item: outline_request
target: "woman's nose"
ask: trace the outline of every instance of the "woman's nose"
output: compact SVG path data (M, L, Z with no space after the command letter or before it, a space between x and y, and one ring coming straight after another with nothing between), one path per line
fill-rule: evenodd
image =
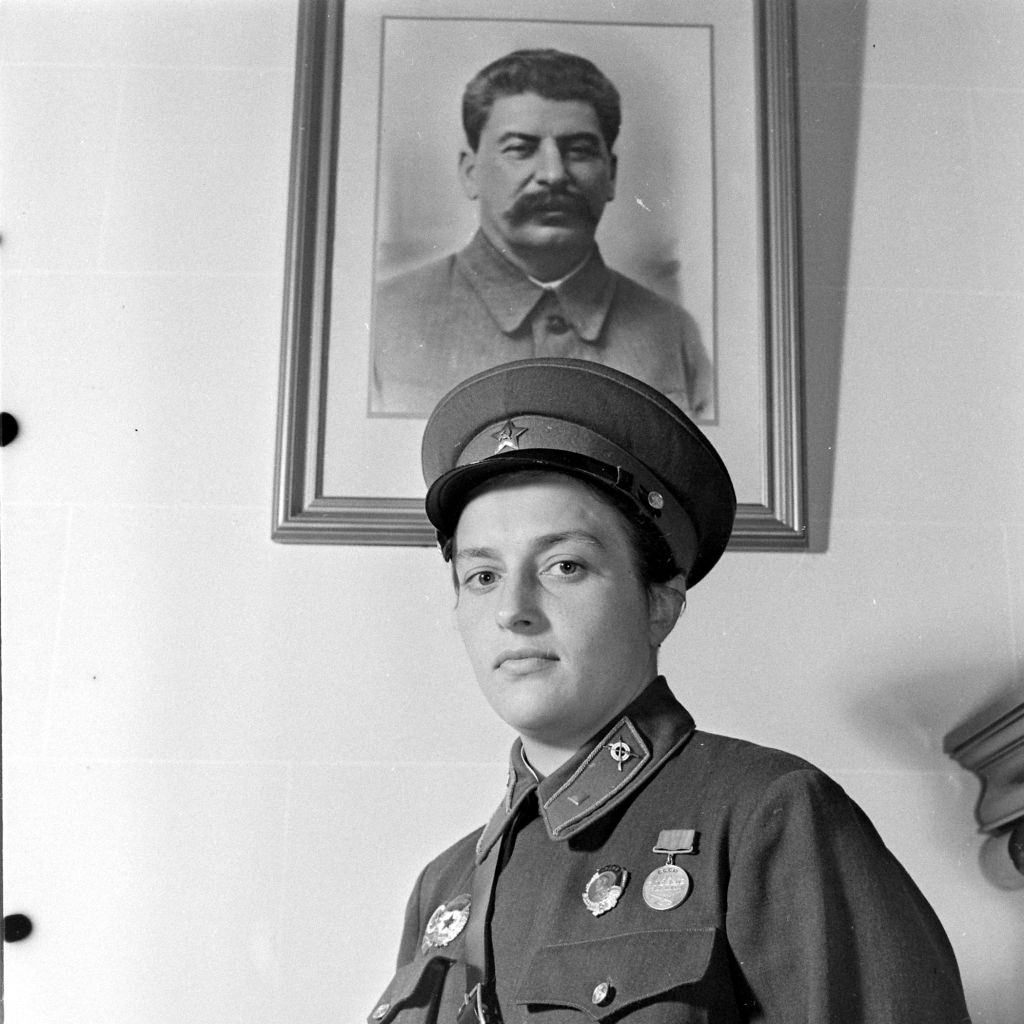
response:
M542 618L537 599L537 584L533 578L525 574L519 575L509 574L503 582L501 597L497 610L497 621L502 628L510 630L529 630L537 626Z

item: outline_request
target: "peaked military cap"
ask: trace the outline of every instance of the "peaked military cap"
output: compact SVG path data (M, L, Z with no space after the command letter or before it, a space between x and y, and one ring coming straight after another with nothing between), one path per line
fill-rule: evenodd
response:
M493 476L524 470L553 470L580 478L627 502L665 540L677 571L684 573L691 587L713 567L726 547L735 517L736 499L729 473L716 450L698 428L671 400L629 375L594 362L562 358L532 358L499 365L468 378L439 400L426 425L422 447L422 469L427 486L426 511L444 549L453 536L461 513L475 488Z

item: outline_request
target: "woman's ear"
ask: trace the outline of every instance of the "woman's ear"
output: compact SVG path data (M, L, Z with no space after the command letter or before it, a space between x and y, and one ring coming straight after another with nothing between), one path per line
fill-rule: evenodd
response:
M649 638L653 647L659 647L672 631L686 603L686 584L685 575L681 574L662 584L652 584L649 589Z

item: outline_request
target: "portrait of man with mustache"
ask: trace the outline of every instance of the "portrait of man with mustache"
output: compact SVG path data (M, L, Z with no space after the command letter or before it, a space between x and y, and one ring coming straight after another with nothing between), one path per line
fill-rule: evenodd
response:
M619 91L590 60L554 49L516 50L486 66L466 86L461 103L465 142L459 155L458 174L464 195L477 205L479 228L463 250L378 283L373 300L370 414L424 416L447 390L472 374L512 360L542 356L573 357L601 363L630 374L660 390L687 413L699 419L713 414L713 369L693 318L679 305L605 265L594 238L606 206L616 195L617 157L613 150L622 120Z

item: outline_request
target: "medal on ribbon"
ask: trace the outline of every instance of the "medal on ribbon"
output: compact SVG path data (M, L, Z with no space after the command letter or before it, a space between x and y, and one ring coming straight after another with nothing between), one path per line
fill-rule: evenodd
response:
M654 910L665 911L679 906L688 896L691 888L691 878L685 870L674 863L675 855L695 852L696 830L662 830L652 852L667 855L666 863L652 871L645 880L642 891L645 903Z

